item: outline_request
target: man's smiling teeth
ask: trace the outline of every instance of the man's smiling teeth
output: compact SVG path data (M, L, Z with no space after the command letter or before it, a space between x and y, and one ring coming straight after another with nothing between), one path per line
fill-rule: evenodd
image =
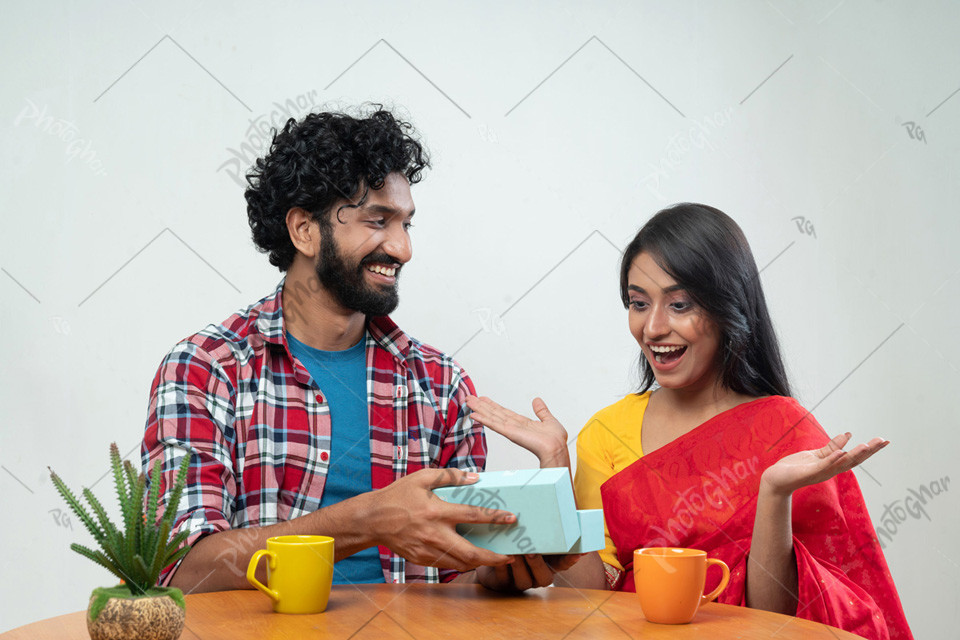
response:
M390 277L394 276L396 272L396 267L386 267L378 265L368 265L367 268L369 271Z

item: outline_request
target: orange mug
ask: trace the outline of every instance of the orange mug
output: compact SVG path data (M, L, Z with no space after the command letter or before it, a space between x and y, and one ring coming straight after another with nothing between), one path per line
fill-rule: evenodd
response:
M669 624L686 624L693 619L700 606L714 600L728 584L730 573L729 568L722 560L707 558L706 551L684 548L656 547L635 550L633 570L636 590L644 616L650 622ZM711 593L704 595L706 573L707 567L716 564L724 572L720 584Z

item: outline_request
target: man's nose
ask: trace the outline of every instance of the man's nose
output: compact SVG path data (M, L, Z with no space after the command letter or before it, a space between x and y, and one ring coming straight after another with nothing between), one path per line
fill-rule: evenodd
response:
M383 247L386 252L402 264L408 262L412 257L412 243L408 231L400 225L398 225L388 231L388 237Z

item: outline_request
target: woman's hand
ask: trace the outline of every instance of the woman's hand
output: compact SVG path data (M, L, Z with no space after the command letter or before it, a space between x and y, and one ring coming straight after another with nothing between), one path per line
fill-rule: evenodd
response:
M835 437L821 449L802 451L787 455L765 470L761 478L752 539L748 561L745 597L747 606L790 615L797 614L799 580L792 533L792 493L798 489L825 481L860 464L890 442L877 437L867 443L858 445L848 452L843 449L852 436L848 432Z
M491 567L480 566L476 571L477 581L486 588L497 591L524 591L528 589L548 586L554 582L554 574L571 568L584 554L550 555L526 554L513 556L515 561L510 565Z
M535 398L532 404L537 420L529 419L505 408L486 397L467 396L466 404L473 412L470 417L536 455L542 468L561 467L569 467L570 462L567 447L567 432L559 421L554 418L541 398Z
M827 445L820 449L803 451L788 455L780 459L763 473L760 486L779 496L789 495L800 488L822 482L855 467L889 444L888 440L875 438L866 443L858 445L848 452L842 449L849 441L852 435L848 432L834 437Z

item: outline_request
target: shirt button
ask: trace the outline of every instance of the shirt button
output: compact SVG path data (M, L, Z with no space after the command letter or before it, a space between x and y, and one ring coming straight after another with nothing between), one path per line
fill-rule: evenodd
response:
M324 451L320 453L320 457L321 461L325 462L329 460L329 456L328 452Z

